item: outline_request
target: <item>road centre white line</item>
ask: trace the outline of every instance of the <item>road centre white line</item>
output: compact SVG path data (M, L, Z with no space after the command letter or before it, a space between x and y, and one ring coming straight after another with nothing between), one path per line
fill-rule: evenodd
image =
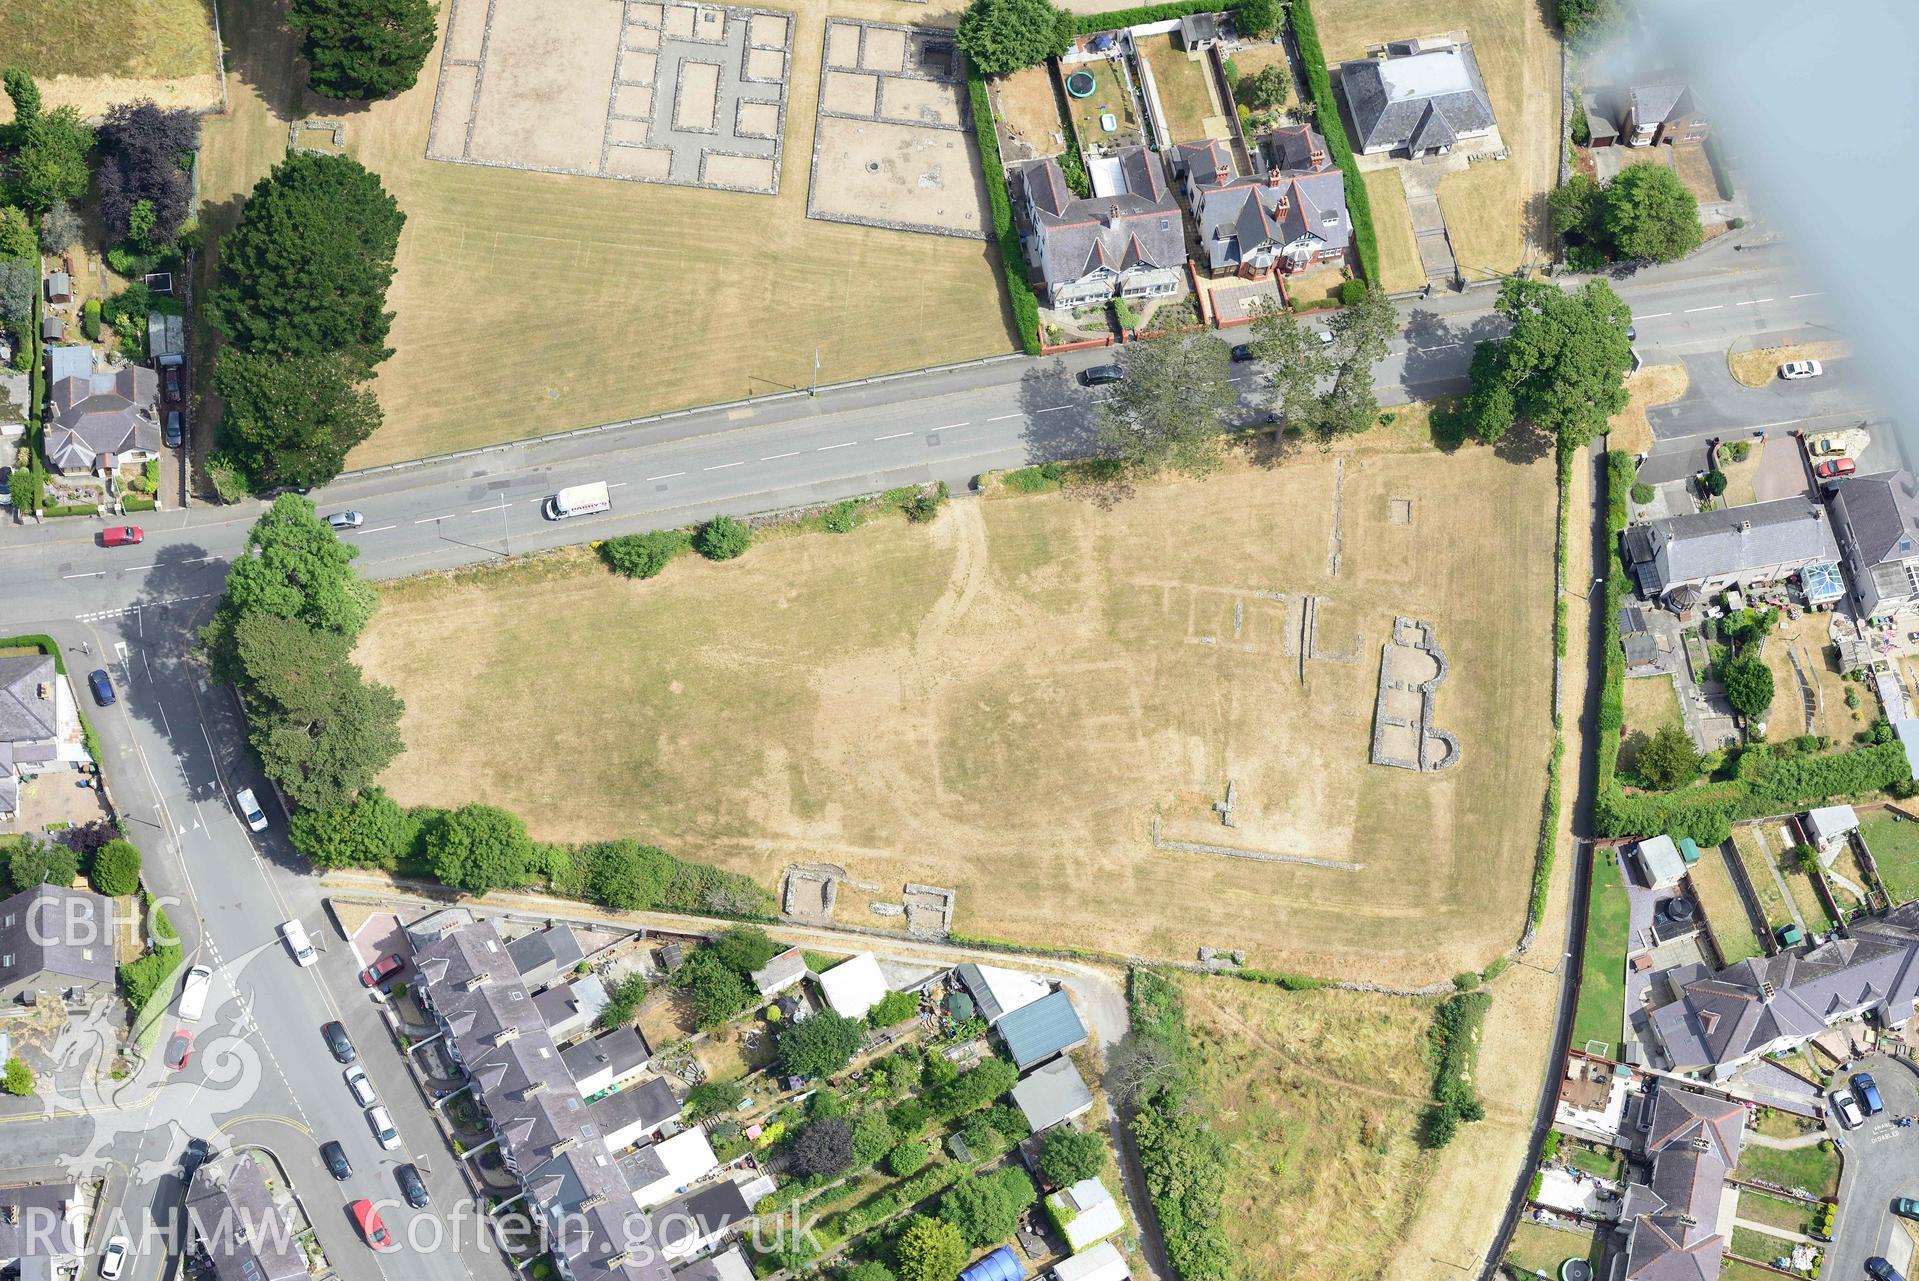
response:
M1685 314L1691 314L1708 311L1722 309L1724 304L1715 304L1709 306L1687 309Z
M438 516L420 519L413 522L416 525L426 523L432 523L443 520L454 518L454 514L447 514Z
M91 577L105 576L106 572L105 570L62 575L63 579L77 579ZM151 568L150 565L144 568Z
M1674 313L1668 312L1643 314L1634 316L1634 320L1645 320L1657 318L1667 317Z
M384 526L376 527L359 531L362 535L377 532L381 532L397 528L397 525L390 524Z
M1060 406L1039 409L1033 412L1040 413L1057 412L1074 408L1077 406L1069 404Z
M988 422L996 422L1023 417L1023 413L1011 413L1013 414L1001 415L987 419Z
M901 438L914 434L909 432L902 432L874 438L875 443Z
M1811 292L1788 295L1790 300L1794 300L1812 297L1822 296L1823 291L1815 291Z
M789 452L768 456L762 456L759 461L770 461L783 459L798 456L801 451L789 451Z
M743 460L714 465L706 466L701 470L708 471L721 470L746 465Z
M611 489L623 487L629 484L629 482L610 482L607 487Z
M1749 306L1772 302L1773 298L1764 298L1739 302L1736 306Z
M943 426L932 430L939 431L954 430L971 425L969 421L964 421Z
M472 509L471 514L479 514L492 511L503 510L510 506L510 503L503 502L493 506L477 509Z
M841 442L833 445L818 447L814 452L823 452L856 445L861 442L853 441Z
M670 473L646 477L646 481L655 481L668 479L686 475L684 471L679 472Z

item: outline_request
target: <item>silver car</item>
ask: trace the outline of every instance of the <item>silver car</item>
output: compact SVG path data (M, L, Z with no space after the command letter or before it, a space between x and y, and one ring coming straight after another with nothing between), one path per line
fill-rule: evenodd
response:
M362 512L352 510L331 513L325 519L329 526L335 530L344 530L360 528L364 523L364 516Z

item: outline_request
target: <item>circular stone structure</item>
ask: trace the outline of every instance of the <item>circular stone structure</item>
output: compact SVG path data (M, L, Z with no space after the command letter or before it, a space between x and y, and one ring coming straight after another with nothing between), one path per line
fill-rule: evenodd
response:
M1562 1263L1559 1271L1560 1281L1592 1281L1594 1271L1589 1261L1583 1258L1569 1258Z
M1095 79L1089 72L1077 71L1068 75L1065 80L1065 88L1070 97L1082 99L1090 97L1098 85Z

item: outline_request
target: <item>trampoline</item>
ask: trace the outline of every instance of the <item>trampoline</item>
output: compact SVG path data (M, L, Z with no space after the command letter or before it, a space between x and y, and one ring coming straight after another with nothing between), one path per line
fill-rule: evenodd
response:
M1074 71L1065 78L1065 88L1070 97L1077 99L1083 99L1091 96L1097 87L1096 78L1086 71Z
M1593 1271L1591 1263L1583 1258L1568 1258L1562 1264L1559 1270L1560 1281L1592 1281Z

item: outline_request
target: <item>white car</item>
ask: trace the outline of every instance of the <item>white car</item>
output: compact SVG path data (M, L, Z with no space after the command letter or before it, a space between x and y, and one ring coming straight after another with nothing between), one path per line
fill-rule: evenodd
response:
M279 928L279 933L296 961L303 968L313 965L317 960L317 955L301 923L295 919L283 922Z
M187 971L178 1004L178 1015L183 1022L197 1022L202 1016L209 991L212 972L208 966L196 965Z
M235 796L236 805L250 830L259 831L267 829L268 821L258 802L254 792L250 789L241 789Z
M347 1068L344 1073L344 1079L356 1101L364 1108L373 1106L378 1102L375 1090L363 1067L357 1064Z
M401 1139L388 1111L384 1106L374 1106L367 1110L366 1116L373 1133L383 1149L393 1149L400 1146Z
M99 1276L105 1281L115 1281L122 1273L130 1247L128 1237L116 1236L109 1241L101 1253L99 1264Z
M1824 373L1822 363L1816 360L1793 361L1782 365L1779 372L1781 377L1787 380L1797 380L1818 377Z
M1830 1096L1830 1102L1842 1128L1848 1130L1859 1126L1864 1118L1858 1101L1849 1090L1834 1091Z

